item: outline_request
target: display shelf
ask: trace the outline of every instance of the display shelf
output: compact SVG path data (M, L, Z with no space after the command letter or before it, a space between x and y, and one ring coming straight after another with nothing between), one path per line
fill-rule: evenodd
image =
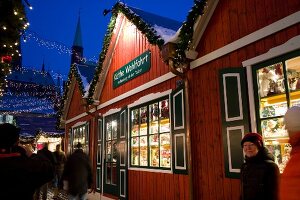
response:
M276 142L283 143L288 143L289 139L289 137L264 137L265 143L271 142L275 142L274 141Z
M278 94L265 97L261 98L261 102L267 102L269 104L273 104L282 102L286 101L286 94L284 93L282 94ZM300 90L295 91L291 92L290 91L290 96L291 100L300 99Z

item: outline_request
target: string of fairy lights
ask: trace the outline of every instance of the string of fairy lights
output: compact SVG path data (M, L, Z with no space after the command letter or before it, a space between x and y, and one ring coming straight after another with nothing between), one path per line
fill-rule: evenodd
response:
M56 50L58 54L66 54L71 55L73 54L83 63L89 62L88 61L97 63L98 61L97 56L94 56L90 58L83 57L77 54L77 52L70 47L66 45L61 42L48 40L43 38L38 34L35 32L30 30L26 30L24 33L23 38L23 42L33 41L37 43L38 45L39 46L44 47L51 50Z

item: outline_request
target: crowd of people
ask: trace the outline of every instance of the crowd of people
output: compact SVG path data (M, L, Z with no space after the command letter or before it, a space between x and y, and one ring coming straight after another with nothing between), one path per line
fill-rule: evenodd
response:
M55 153L48 150L48 143L44 144L43 148L34 154L32 150L26 146L19 144L19 137L20 129L11 124L5 123L0 125L0 175L1 179L0 184L0 199L7 199L38 200L42 197L42 200L47 200L47 191L50 186L54 186L54 199L58 197L59 190L63 189L68 192L70 200L86 200L88 190L92 185L92 170L89 157L82 149L81 143L76 144L76 150L67 158L61 149L61 145L57 145ZM241 200L295 200L299 198L300 194L299 186L300 182L300 107L295 106L288 109L284 117L285 125L290 138L289 142L292 146L292 150L289 161L282 175L280 175L278 166L274 161L274 157L264 145L262 136L257 133L248 133L242 138L241 145L243 149L245 157L245 161L241 167Z
M54 188L54 195L53 199L58 199L59 190L65 189L71 200L86 200L88 190L92 185L92 172L90 158L83 152L81 143L76 144L77 148L67 159L59 143L56 147L56 152L51 152L48 148L48 143L44 143L42 149L35 154L28 145L21 145L19 142L19 137L20 129L13 125L8 123L0 124L0 175L1 179L0 184L0 199L6 199L39 200L39 199L46 200L49 187Z

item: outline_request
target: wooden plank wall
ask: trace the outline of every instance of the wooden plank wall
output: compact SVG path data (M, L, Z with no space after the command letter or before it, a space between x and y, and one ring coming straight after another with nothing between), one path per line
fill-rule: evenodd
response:
M239 199L240 193L240 180L225 178L224 169L223 144L222 145L219 82L218 74L220 69L231 67L242 67L242 61L246 60L267 52L271 48L284 43L291 38L300 34L300 23L294 26L279 32L246 47L233 52L220 58L195 69L189 73L190 85L191 136L192 148L192 166L194 199L217 200L234 200ZM207 54L242 37L293 13L300 10L300 1L296 0L291 0L283 2L276 0L220 0L218 5L200 42L198 47L199 57Z
M189 190L187 186L189 184L187 175L183 175L163 173L159 173L140 171L130 170L128 171L129 185L129 190L128 194L130 200L189 200Z
M71 100L70 106L68 110L67 119L73 118L74 117L84 112L85 110L84 106L83 105L83 100L82 95L80 91L78 86L78 82L76 80L74 89L73 93L73 94L74 95L67 97L72 99Z
M137 30L135 26L128 21L124 25L121 33L118 40L118 43L115 49L112 60L109 72L108 72L107 76L100 99L100 102L105 102L109 100L148 82L160 76L169 72L169 67L162 61L160 52L159 48L148 43L146 38L141 32ZM143 53L148 50L152 51L151 52L151 66L150 71L143 74L120 86L114 89L112 88L113 82L112 78L114 72L135 58Z
M181 175L168 173L154 172L141 171L137 169L128 169L128 199L133 200L172 200L189 200L189 181L187 175ZM176 85L176 81L179 78L172 78L174 79L165 82L161 84L148 89L116 103L105 108L99 111L102 113L104 113L113 108L121 108L129 104L134 102L143 96L153 93L161 92L165 91L169 89L174 89Z

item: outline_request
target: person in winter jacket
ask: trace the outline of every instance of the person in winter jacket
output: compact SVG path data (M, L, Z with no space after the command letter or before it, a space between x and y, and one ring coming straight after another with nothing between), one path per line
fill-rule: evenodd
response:
M68 185L67 190L69 195L69 199L74 200L85 200L87 196L88 189L91 188L92 182L92 176L91 163L89 158L88 155L83 152L81 142L76 145L77 148L67 159L64 170L62 179L68 182Z
M242 200L278 200L279 174L279 169L277 165L274 161L274 157L269 153L268 149L264 147L262 138L260 134L256 133L247 133L243 138L241 142L242 147L245 155L245 162L241 168L241 188Z
M62 179L61 181L63 171L64 169L64 165L66 161L65 153L62 151L61 146L62 145L58 144L56 146L56 151L53 153L56 160L55 169L55 176L54 191L54 195L53 199L58 198L59 190L63 188L62 185Z
M26 200L33 200L33 195L36 189L53 178L54 174L54 170L49 160L32 153L30 150L23 146L16 147L19 145L19 135L20 129L11 124L5 123L0 125L0 199L10 199L15 200L19 199Z
M48 149L49 144L46 141L43 145L43 148L37 152L37 156L38 155L42 157L47 158L51 163L55 171L56 158L55 160L54 154ZM52 180L47 183L46 183L42 186L36 191L36 199L39 199L40 195L41 193L42 195L42 200L47 200L48 190L49 187L50 189L53 180Z
M280 187L280 200L296 200L300 199L300 107L295 106L290 108L286 113L284 118L285 126L288 132L290 138L289 141L292 147L292 150L290 155L290 159L287 164L281 176Z

